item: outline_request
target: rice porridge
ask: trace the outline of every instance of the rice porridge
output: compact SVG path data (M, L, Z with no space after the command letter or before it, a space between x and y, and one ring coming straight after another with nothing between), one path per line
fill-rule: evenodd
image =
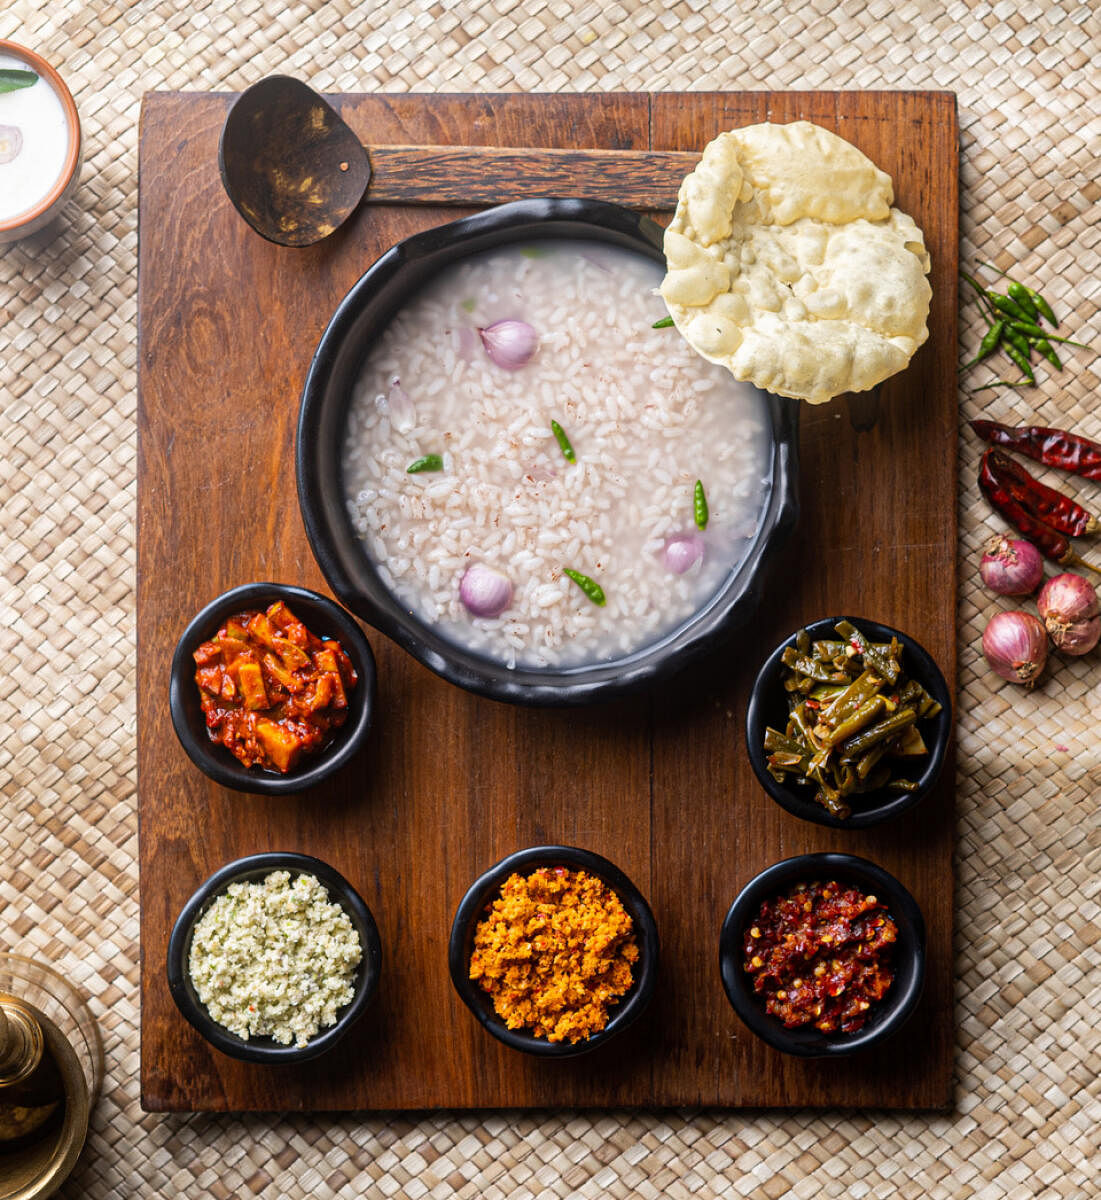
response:
M650 644L697 611L748 553L770 488L771 445L765 396L696 355L674 329L651 327L665 312L656 293L663 267L640 254L594 242L543 241L512 245L466 258L423 288L386 328L361 369L349 412L342 466L348 513L383 581L413 612L460 644L507 665L559 667L617 658Z

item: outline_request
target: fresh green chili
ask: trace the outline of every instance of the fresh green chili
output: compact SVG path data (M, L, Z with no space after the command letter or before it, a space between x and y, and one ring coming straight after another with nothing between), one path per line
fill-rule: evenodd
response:
M674 323L672 316L666 316L653 323L651 327L653 329L659 329L672 327Z
M1089 345L1058 336L1045 330L1037 324L1028 322L1012 321L1009 327L1029 338L1047 338L1052 341L1073 345L1082 348L1091 349Z
M698 528L702 530L706 528L709 518L709 509L702 481L697 480L694 487L693 504L695 522Z
M1038 317L1038 309L1027 287L1013 279L1006 288L1009 298L1015 301L1022 310L1026 313L1029 320L1036 321Z
M1028 291L1041 316L1048 320L1053 328L1058 326L1058 321L1055 316L1054 312L1048 302L1037 292L1029 287Z
M961 370L974 365L986 358L996 350L1001 342L1006 323L1004 319L999 319L992 324L982 339L975 358L965 364Z
M411 474L416 473L439 471L443 469L443 460L441 455L437 454L429 454L418 458L411 463L407 468L407 473Z
M1029 339L1016 328L1017 322L1009 322L1003 332L1003 339L1007 344L1007 348L1012 347L1028 361L1031 354L1031 345Z
M1035 307L1039 315L1046 319L1054 327L1058 327L1058 322L1050 305L1045 298L1034 289L1015 280L1004 271L992 263L986 262L982 264L1003 277L1011 281L1011 285L1007 290L1011 296L1017 297L1014 287L1022 289Z
M555 437L563 455L570 463L576 463L576 455L569 438L562 427L557 421L552 419L550 423L552 431Z
M1035 376L1027 358L1022 354L1012 345L1007 344L1004 348L1007 355L1022 373L1027 381L1031 384L1035 384Z
M1032 344L1042 356L1050 362L1057 369L1062 369L1062 364L1060 359L1047 338L1032 338Z
M572 581L576 583L589 600L599 606L604 606L606 602L605 594L601 586L592 578L566 566L563 571Z
M977 293L988 309L994 309L1013 320L1029 320L1028 315L1014 300L985 288L971 276L965 273L961 273L964 279Z
M987 291L986 295L988 300L999 312L1013 320L1028 321L1028 314L1013 300L1008 297L992 291Z

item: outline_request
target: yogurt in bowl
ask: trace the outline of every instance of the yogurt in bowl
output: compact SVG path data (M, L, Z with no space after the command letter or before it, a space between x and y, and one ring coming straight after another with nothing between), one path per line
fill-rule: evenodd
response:
M74 100L57 72L32 51L0 39L0 82L15 83L11 90L0 90L0 243L14 241L39 230L56 216L76 188L79 174L81 137Z

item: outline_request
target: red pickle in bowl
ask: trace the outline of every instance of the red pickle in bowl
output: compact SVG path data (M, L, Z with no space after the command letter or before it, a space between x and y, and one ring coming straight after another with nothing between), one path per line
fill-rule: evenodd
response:
M322 748L331 732L344 724L348 708L347 693L359 682L353 665L338 642L317 637L279 600L264 611L244 611L226 620L212 639L205 641L194 651L195 675L209 737L229 750L247 767L257 765L283 774L291 770L303 756Z
M894 979L890 958L898 935L896 924L879 898L851 885L831 881L800 884L787 894L764 901L744 936L744 969L752 978L754 991L764 998L766 1011L791 1028L810 1025L825 1033L855 1033L863 1027L874 1004L885 997Z

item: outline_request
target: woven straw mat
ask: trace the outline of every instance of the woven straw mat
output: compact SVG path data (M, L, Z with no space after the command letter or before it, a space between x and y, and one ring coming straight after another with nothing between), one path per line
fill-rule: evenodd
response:
M190 0L2 0L0 34L37 49L62 69L80 108L87 146L83 182L59 236L0 249L0 385L3 457L0 545L0 776L1 946L54 961L89 995L107 1041L108 1075L85 1153L63 1196L242 1196L559 1197L1097 1197L1099 955L1097 657L1059 660L1034 694L998 683L977 648L985 620L1003 603L979 589L975 567L982 543L997 526L974 487L979 446L961 421L960 754L956 960L957 1106L953 1114L740 1113L431 1115L418 1118L168 1118L142 1114L138 1101L138 911L135 785L135 344L137 119L142 92L154 89L238 90L274 71L301 76L323 91L896 88L955 89L962 123L962 261L1012 264L1046 293L1078 339L1101 346L1101 231L1097 166L1101 151L1101 24L1088 2L851 0L731 5L514 0L462 5L424 0ZM1065 370L1025 392L972 390L995 374L983 366L963 375L960 415L1064 425L1101 439L1097 355L1067 347ZM970 357L983 330L974 304L963 295L959 353Z

